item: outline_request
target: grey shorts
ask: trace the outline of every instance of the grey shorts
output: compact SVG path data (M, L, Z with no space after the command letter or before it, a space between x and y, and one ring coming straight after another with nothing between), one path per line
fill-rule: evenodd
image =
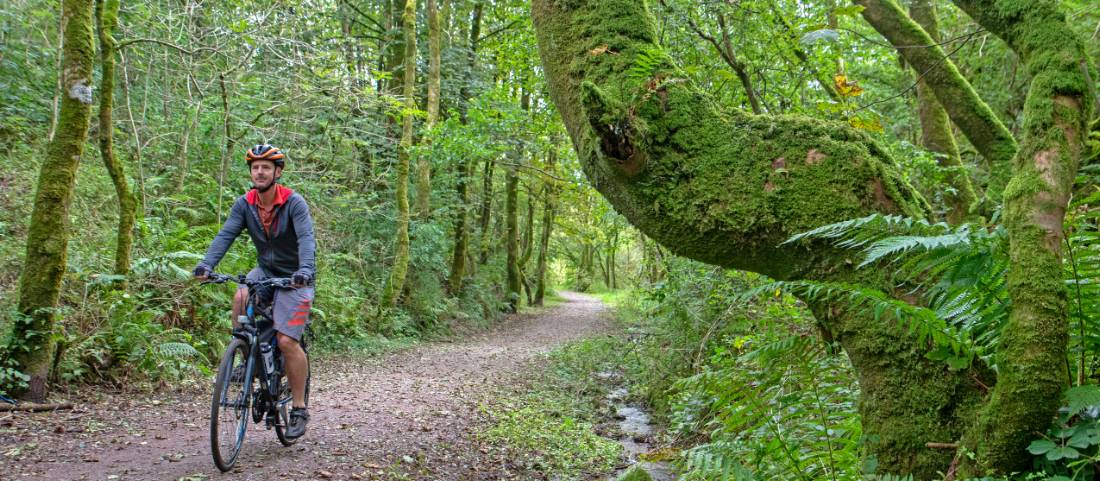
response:
M277 331L296 340L300 341L310 320L311 307L314 296L314 287L308 286L299 288L279 288L275 289L273 301L273 308L274 326ZM259 280L267 277L258 266L248 273L247 278L251 280Z

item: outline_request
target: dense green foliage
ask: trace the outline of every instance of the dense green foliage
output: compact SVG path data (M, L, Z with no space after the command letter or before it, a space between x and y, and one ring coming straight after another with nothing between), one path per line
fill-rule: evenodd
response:
M482 327L500 317L505 301L504 211L503 164L514 164L519 176L518 213L524 259L534 259L541 248L537 234L542 229L544 199L562 192L567 204L549 222L562 225L549 239L549 282L561 285L578 277L568 257L575 243L610 243L596 234L610 209L584 182L534 71L537 59L527 45L534 36L522 2L500 2L485 6L475 53L468 38L475 3L447 1L443 13L441 119L429 129L423 120L427 62L418 62L411 109L401 103L401 6L322 1L306 7L264 0L227 3L122 2L114 37L120 49L114 95L114 149L139 200L131 269L123 291L114 273L118 204L112 179L93 146L102 126L93 118L88 147L77 172L67 266L51 337L58 347L51 363L51 381L110 381L142 375L155 379L209 368L227 341L230 288L198 287L188 275L224 219L230 203L250 187L242 151L251 144L270 141L289 155L282 182L308 199L314 217L318 247L318 290L313 329L322 350L374 349L447 332L456 322ZM1 6L0 82L6 99L0 104L0 202L0 330L6 333L20 320L14 309L37 173L53 128L59 13L54 2L22 0ZM431 217L412 218L408 228L409 272L395 310L378 309L394 261L397 220L394 197L400 117L414 119L415 140L408 150L414 162L425 158L431 166ZM469 263L461 289L450 293L447 285L456 215L468 214ZM247 272L254 263L255 253L244 235L217 268L223 273ZM0 391L25 388L26 377L9 359L0 364ZM415 16L418 57L428 57L424 11ZM467 162L471 165L468 199L458 199L455 187ZM535 261L520 266L532 290L536 282ZM584 196L584 211L570 211L576 196ZM36 348L12 338L8 349ZM551 150L557 161L553 169L544 168ZM590 209L601 209L603 218L589 218ZM586 225L583 236L568 226ZM532 107L520 108L525 95Z
M15 353L47 352L50 383L161 381L208 372L228 340L230 288L199 287L189 275L235 199L250 187L241 153L250 144L270 141L290 155L282 182L309 200L317 230L319 272L313 329L320 352L385 350L468 326L486 327L517 305L533 304L537 285L611 293L629 337L582 342L553 353L535 394L516 394L489 408L493 425L480 439L509 448L525 469L566 480L606 474L621 460L617 445L600 436L601 372L622 371L635 399L645 400L667 431L662 439L686 479L887 479L896 470L867 452L878 440L860 416L871 375L858 372L837 334L854 334L822 313L840 311L901 333L883 350L912 357L971 391L940 394L966 414L1012 367L1003 341L1046 346L1039 328L1004 334L1015 304L1031 280L1051 296L1019 302L1057 310L1065 286L1066 312L1050 340L1061 370L1044 372L1046 382L1067 390L1056 419L1035 421L1029 436L1029 479L1095 479L1100 452L1100 167L1100 125L1093 106L1051 102L1051 96L1100 88L1043 68L1062 64L1047 31L1001 29L1003 12L982 11L974 1L934 2L937 31L925 35L904 17L897 37L882 37L881 8L896 3L775 0L607 2L582 17L603 30L565 29L586 44L541 64L527 1L441 0L438 113L425 84L435 67L424 2L346 0L122 1L112 39L119 50L113 82L91 75L96 101L112 86L114 114L92 118L71 201L59 302L36 320L17 311L31 233L66 223L62 215L32 225L39 171L51 161L49 146L77 134L65 126L61 19L57 1L16 0L0 5L0 357L0 394L24 391L31 379ZM1043 175L1065 175L1073 169L1020 175L1007 190L1016 207L1001 204L1016 135L1024 163L1059 141L1043 128L1089 125L1080 162L1064 223L1028 211ZM1065 261L1012 283L1013 239L1042 244L1044 232L1017 228L1036 217L1065 228L1048 230ZM923 139L919 82L958 92L940 100L952 122L936 133L958 151L933 151ZM1100 12L1087 0L1044 2L1062 9L1093 66L1100 61ZM920 439L945 445L925 452L945 478L984 453L960 439ZM553 104L547 74L585 67L590 81L558 89L577 95L571 107ZM117 197L131 190L137 203L132 250L124 263L114 247L130 227ZM217 269L242 274L256 263L252 247L242 238ZM592 18L646 3L656 21L600 24ZM713 263L808 280L782 280L697 264L669 253L670 249ZM110 138L121 169L105 167L94 142ZM607 33L652 41L644 49L595 41ZM622 154L616 167L581 167L585 155ZM616 184L648 168L640 195ZM963 216L955 199L972 184L976 201ZM602 137L567 132L558 112ZM937 45L891 45L907 38L937 38ZM977 133L963 115L980 109L976 124L997 127ZM628 205L622 217L596 190ZM658 244L629 226L628 217L666 245ZM947 75L922 67L950 61ZM553 8L584 3L577 0L551 0ZM1001 423L996 411L981 422Z

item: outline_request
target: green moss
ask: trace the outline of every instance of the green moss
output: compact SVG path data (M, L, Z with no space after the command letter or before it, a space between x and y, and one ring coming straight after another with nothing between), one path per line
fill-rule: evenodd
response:
M972 473L1021 471L1030 464L1025 448L1036 432L1044 432L1054 417L1068 379L1065 361L1067 340L1066 295L1062 278L1062 223L1072 184L1084 149L1084 138L1095 100L1088 78L1094 77L1082 42L1069 28L1057 2L1026 2L1019 0L962 0L955 2L987 29L1002 38L1019 54L1032 78L1026 102L1021 147L1014 161L1014 174L1005 191L1005 223L1009 236L1012 267L1008 275L1008 287L1013 306L997 355L1000 359L997 384L977 423L963 441L967 448L977 453L977 463L964 467Z
M879 211L922 215L927 205L892 173L892 161L868 138L845 125L793 116L758 117L737 112L723 113L689 83L656 47L651 23L637 20L648 17L644 2L615 0L599 2L538 2L534 8L544 63L552 80L552 92L592 183L636 226L677 253L714 264L762 272L778 278L806 276L822 267L822 258L789 246L777 247L788 236L814 226Z
M380 304L383 308L394 307L404 287L409 263L409 227L410 217L408 195L408 180L410 168L410 151L412 147L412 118L415 107L413 93L415 81L416 46L415 18L416 0L406 0L402 19L403 23L405 54L403 58L405 66L403 87L404 107L402 114L402 137L399 145L395 193L397 208L397 228L395 234L395 261L383 293Z
M117 42L113 37L113 31L118 23L119 0L101 0L96 3L96 16L98 20L102 80L99 116L99 141L100 152L115 187L119 203L119 220L117 234L115 262L115 274L126 276L129 272L136 211L136 199L131 191L122 165L115 155L113 137L113 100L115 73L115 59Z

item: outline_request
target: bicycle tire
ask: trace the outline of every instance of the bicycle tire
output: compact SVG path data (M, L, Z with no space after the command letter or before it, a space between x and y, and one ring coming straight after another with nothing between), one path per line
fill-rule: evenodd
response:
M277 403L276 411L278 418L275 427L275 432L278 439L281 444L288 447L294 445L299 438L288 438L285 434L285 429L289 426L288 405L292 403L292 397L288 379L284 375L279 378L280 386L280 394ZM308 352L307 353L307 378L305 384L305 399L307 407L309 398L311 375L311 371Z
M231 470L235 464L242 447L249 420L254 380L249 368L250 356L249 346L243 341L235 338L231 342L223 355L214 384L214 391L212 395L210 437L212 458L217 468L224 473ZM243 366L245 379L238 381L232 380L232 373L237 365ZM226 428L227 439L221 439L222 431L218 428Z

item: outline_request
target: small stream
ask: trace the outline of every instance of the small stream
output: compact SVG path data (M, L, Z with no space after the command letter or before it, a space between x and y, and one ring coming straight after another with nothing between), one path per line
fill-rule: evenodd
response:
M652 448L649 442L654 429L648 414L641 406L633 405L627 403L628 392L626 388L617 385L608 393L607 402L615 410L621 434L616 440L624 447L631 465L615 473L613 480L635 465L647 471L655 481L674 481L676 477L672 466L666 462L651 462L638 459L640 455L649 452ZM618 373L608 372L602 372L597 374L599 378L610 384L614 384L622 378Z

